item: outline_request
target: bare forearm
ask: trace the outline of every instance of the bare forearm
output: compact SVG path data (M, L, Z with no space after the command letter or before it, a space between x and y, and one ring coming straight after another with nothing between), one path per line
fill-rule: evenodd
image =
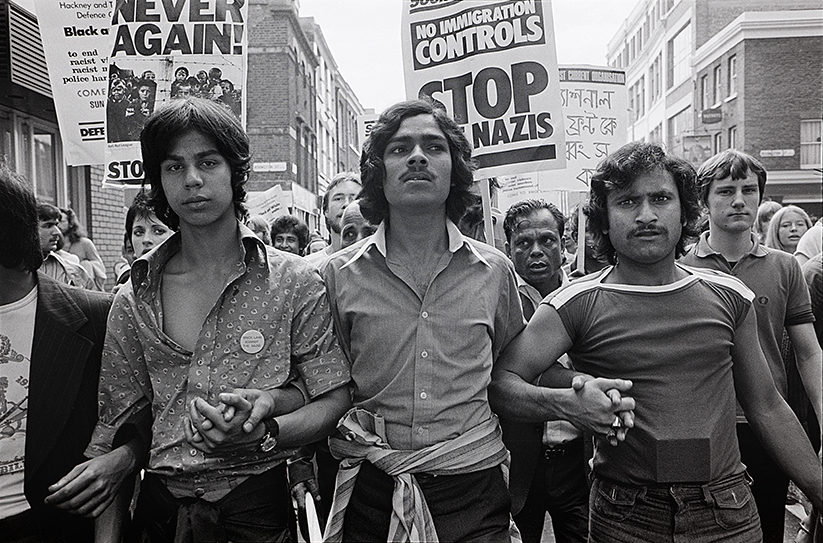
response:
M325 394L293 412L276 417L280 430L280 436L278 442L278 447L293 447L320 440L331 434L335 429L338 421L351 405L348 387L344 386Z
M823 468L815 453L800 424L782 397L777 400L772 408L760 410L757 414L747 413L747 417L753 430L769 454L782 469L808 497L816 508L823 509Z
M523 422L541 422L549 420L565 420L567 416L564 407L571 392L571 388L561 389L553 389L531 385L516 374L505 370L494 371L491 384L489 388L489 399L492 409L501 416ZM559 367L566 372L571 372L566 386L570 387L574 373L556 364L543 373L554 372L554 367ZM541 385L544 383L541 377Z
M277 399L275 403L273 416L278 416L293 412L305 405L305 399L299 389L295 385L290 385L278 390Z
M808 397L812 405L820 427L823 428L823 356L818 350L815 356L804 359L799 356L796 361L798 370Z

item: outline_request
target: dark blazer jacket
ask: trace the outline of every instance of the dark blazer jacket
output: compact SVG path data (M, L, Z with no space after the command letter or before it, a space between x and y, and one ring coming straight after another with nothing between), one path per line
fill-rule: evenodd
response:
M93 527L91 520L67 514L43 503L49 487L86 459L83 454L90 440L98 415L97 393L99 373L108 312L111 304L111 295L61 285L39 271L37 275L38 295L30 369L28 413L25 458L24 490L38 525L47 533L54 530L70 541L90 541Z

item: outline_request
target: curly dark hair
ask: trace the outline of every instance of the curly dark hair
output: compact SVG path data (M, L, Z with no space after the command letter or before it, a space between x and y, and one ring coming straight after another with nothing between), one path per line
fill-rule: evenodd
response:
M507 241L511 242L511 237L515 230L519 221L537 211L544 209L548 210L553 217L557 226L559 236L562 237L564 233L565 223L565 218L562 212L556 206L541 199L528 199L516 203L511 206L506 213L503 223L503 227Z
M153 207L159 219L176 231L179 226L179 218L169 205L162 187L161 178L161 165L178 138L194 130L213 141L217 150L229 163L231 170L231 184L236 218L243 221L247 213L244 203L246 196L245 184L248 178L251 158L249 140L238 119L229 111L212 101L198 98L187 98L168 101L150 116L142 130L140 138L145 178L151 187L148 204Z
M373 127L370 135L364 144L360 162L361 178L363 189L359 197L361 213L367 221L376 224L388 219L389 205L384 193L383 185L386 174L383 156L390 139L398 130L403 120L420 115L431 115L448 141L452 164L451 177L451 187L446 203L446 214L451 221L457 224L472 201L471 188L475 166L472 156L472 147L457 124L445 111L428 98L397 103L385 110Z
M272 223L271 230L271 235L272 243L278 234L285 233L294 233L298 239L299 248L301 253L305 250L309 243L309 230L307 224L297 217L290 215L284 215L279 217Z
M39 268L43 261L43 255L40 247L38 205L31 187L23 177L13 172L7 166L0 166L0 266L10 269L22 269L33 272Z
M745 179L751 172L757 177L759 190L759 203L763 199L767 177L766 171L762 164L752 156L734 149L727 149L711 157L700 166L697 173L697 181L701 203L706 204L710 187L713 181L730 177L734 180Z
M653 143L635 142L625 145L601 161L591 179L589 201L587 205L590 231L595 240L597 258L616 264L616 253L607 233L609 227L607 203L608 196L612 191L626 189L642 174L661 169L670 173L677 187L681 208L681 220L684 224L676 248L676 258L685 254L685 247L689 240L699 235L698 221L702 211L698 196L695 170L689 163L682 159L669 155L658 145Z

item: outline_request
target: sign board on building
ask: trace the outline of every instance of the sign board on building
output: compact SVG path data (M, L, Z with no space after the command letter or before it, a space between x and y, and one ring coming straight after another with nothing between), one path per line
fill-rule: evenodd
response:
M373 126L377 121L379 117L379 114L371 113L361 115L357 116L358 141L362 152L362 146L370 134Z
M287 162L254 162L252 165L252 172L283 172L287 170Z
M770 157L791 157L795 156L795 149L777 149L773 150L761 150L758 155L763 158Z
M714 124L720 122L722 119L722 111L720 107L712 109L706 109L701 111L701 120L703 124Z

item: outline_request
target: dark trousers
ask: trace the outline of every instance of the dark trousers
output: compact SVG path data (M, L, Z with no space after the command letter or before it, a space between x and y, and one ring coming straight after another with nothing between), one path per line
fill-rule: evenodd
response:
M229 541L237 543L286 542L295 540L289 527L291 501L285 474L285 463L263 473L250 477L218 501L213 503L195 498L176 499L167 489L158 476L147 474L142 482L134 517L134 532L142 534L141 542L151 543L225 543Z
M737 424L737 434L742 461L753 480L752 489L760 519L764 543L783 543L786 498L788 489L789 479L767 453L753 432L748 424Z
M435 476L421 475L416 476L433 518L439 540L446 542L468 541L509 543L510 498L499 466L468 474ZM357 477L353 493L345 514L343 541L360 542L386 542L388 537L394 482L392 478L368 462L364 462Z
M584 453L584 439L581 437L561 446L544 450L539 457L527 498L521 511L513 517L520 531L524 543L539 543L542 536L545 513L550 512L556 543L576 542L585 543L588 537L589 489L586 479L586 471Z
M0 520L0 542L7 543L85 543L93 539L93 524L91 520L79 516L71 515L56 510L49 512L44 512L42 507L38 510L30 509L21 513Z

